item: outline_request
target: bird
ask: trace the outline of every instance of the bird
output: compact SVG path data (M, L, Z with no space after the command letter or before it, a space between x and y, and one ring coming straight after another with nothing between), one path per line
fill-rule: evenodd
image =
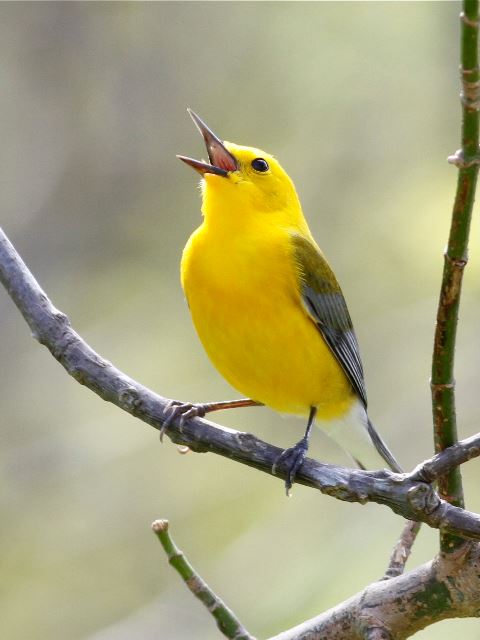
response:
M205 403L187 403L173 401L168 405L163 430L174 420L181 422L222 409L264 405L282 414L292 414L307 418L305 434L295 445L284 450L273 465L273 473L283 467L287 496L307 453L312 426L315 422L350 455L361 469L375 469L386 464L395 472L401 472L401 467L371 422L367 412L367 395L358 343L343 293L333 271L310 231L293 182L274 156L259 149L222 141L194 111L187 110L204 140L209 161L180 155L176 157L201 175L202 222L189 238L181 258L181 282L194 325L205 351L218 371L245 399Z

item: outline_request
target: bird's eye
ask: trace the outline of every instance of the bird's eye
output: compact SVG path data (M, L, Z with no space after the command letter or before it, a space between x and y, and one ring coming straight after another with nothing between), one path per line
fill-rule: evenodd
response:
M266 160L262 158L255 158L251 163L252 168L256 171L261 172L266 172L269 170L269 166Z

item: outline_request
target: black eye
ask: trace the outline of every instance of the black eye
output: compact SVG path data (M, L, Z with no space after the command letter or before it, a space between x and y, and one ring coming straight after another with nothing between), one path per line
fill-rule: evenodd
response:
M262 158L255 158L251 163L252 168L256 171L261 172L265 172L269 170L269 166L266 160Z

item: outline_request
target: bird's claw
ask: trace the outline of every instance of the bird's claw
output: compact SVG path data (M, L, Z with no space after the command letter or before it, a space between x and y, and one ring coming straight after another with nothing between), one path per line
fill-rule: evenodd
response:
M190 403L186 403L176 400L171 400L167 405L164 411L164 419L163 424L160 430L160 441L162 442L165 431L176 421L181 428L188 420L198 417L205 417L205 406L201 404Z
M292 447L284 450L276 459L272 467L272 472L275 476L279 466L285 467L287 474L285 485L287 497L291 495L291 491L295 478L296 474L302 465L308 450L308 442L303 438L299 442Z

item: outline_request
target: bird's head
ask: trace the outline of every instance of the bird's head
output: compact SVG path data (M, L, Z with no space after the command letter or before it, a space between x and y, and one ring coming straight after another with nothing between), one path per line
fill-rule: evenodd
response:
M271 155L257 148L242 146L220 140L194 112L189 109L189 113L205 141L209 161L200 161L184 156L176 156L202 175L203 212L206 217L210 215L223 217L230 216L242 217L244 221L250 215L255 217L267 215L273 224L283 224L292 226L303 226L303 216L296 191L292 181L275 158Z

